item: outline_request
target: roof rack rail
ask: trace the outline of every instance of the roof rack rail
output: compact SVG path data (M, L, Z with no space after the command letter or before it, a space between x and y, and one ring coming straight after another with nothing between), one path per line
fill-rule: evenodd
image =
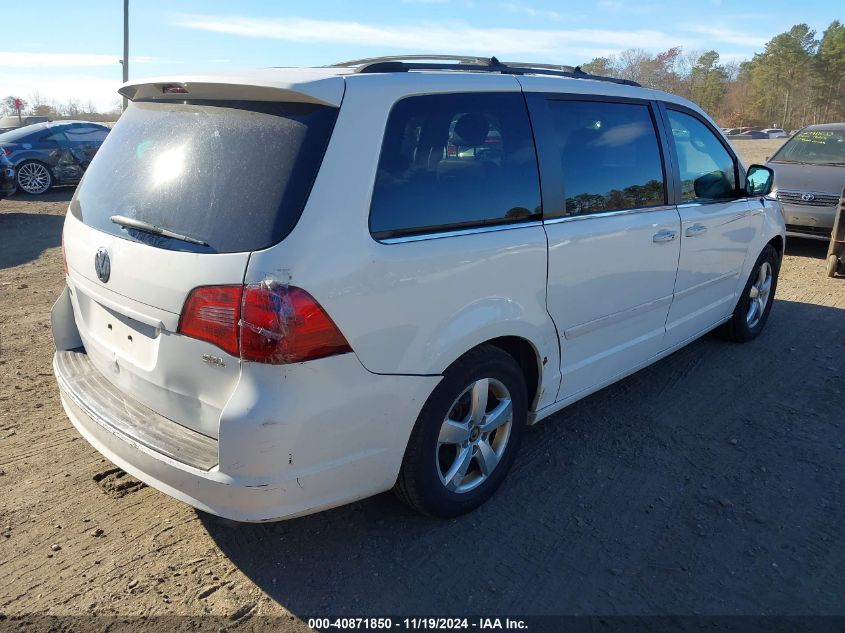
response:
M500 62L495 56L490 58L469 56L449 55L403 55L357 59L333 64L332 67L355 68L355 72L363 74L417 71L422 70L434 70L480 72L489 72L518 75L535 74L601 81L631 86L640 87L639 83L629 80L586 73L578 66L574 67L570 66L521 62Z
M346 61L333 64L330 67L348 67L365 66L370 64L388 61L450 61L468 64L486 65L490 63L490 58L471 56L449 55L442 54L428 55L417 54L413 55L385 56L364 58Z

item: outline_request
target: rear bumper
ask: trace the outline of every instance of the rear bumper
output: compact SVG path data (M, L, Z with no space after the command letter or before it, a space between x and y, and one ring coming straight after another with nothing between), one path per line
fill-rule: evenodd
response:
M376 494L393 487L407 441L419 410L440 377L378 376L365 371L352 353L292 367L289 376L306 365L312 387L311 412L297 411L301 418L272 421L265 418L263 405L248 407L254 418L230 418L226 432L222 421L219 441L209 438L166 419L132 401L99 375L83 351L58 351L53 361L65 412L82 436L110 461L152 487L204 511L238 521L268 521L299 516ZM319 379L319 364L333 376L328 382L339 379L364 397L316 392L328 385ZM271 393L264 396L271 408L283 403ZM337 396L350 402L340 417ZM336 439L326 435L326 424L337 427ZM350 442L344 429L351 430L359 441ZM256 384L248 384L244 389L254 396Z
M207 471L218 465L218 441L170 420L125 396L97 370L83 349L64 351L57 351L54 356L54 370L62 395L73 402L79 413L127 443L143 447L168 459L200 471Z
M831 231L820 230L808 231L806 227L797 227L791 226L787 228L786 235L788 237L808 239L820 241L829 242L831 238Z

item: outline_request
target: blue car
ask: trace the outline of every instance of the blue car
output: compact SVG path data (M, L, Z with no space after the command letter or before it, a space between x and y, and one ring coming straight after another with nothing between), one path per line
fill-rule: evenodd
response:
M15 171L11 163L2 151L0 154L0 199L10 195L16 190L15 176Z
M16 172L16 185L18 190L34 195L43 193L55 185L72 185L77 184L110 130L106 126L96 123L81 121L61 121L49 123L40 123L23 127L0 134L0 150L12 164Z

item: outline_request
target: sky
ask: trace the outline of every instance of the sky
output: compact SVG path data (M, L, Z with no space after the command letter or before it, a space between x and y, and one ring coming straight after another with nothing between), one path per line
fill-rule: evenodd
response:
M583 0L577 3L546 0L385 0L346 2L339 0L250 0L130 0L130 79L195 72L229 72L242 68L322 65L355 58L393 54L444 53L496 56L500 59L576 65L629 48L639 48L654 53L679 45L687 51L717 49L724 62L748 59L772 37L803 21L821 33L834 19L845 20L841 3L830 0L769 0L755 3L730 0ZM121 83L123 1L119 0L86 0L82 2L39 0L36 13L32 4L18 2L4 6L5 27L0 45L0 98L10 94L29 100L34 91L62 103L72 98L108 111L118 103L117 90Z

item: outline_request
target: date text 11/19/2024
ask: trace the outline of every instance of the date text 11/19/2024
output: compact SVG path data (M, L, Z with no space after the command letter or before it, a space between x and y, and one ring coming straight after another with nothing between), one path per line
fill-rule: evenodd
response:
M430 617L408 618L356 618L310 618L307 622L309 627L319 631L338 630L483 630L528 630L528 625L524 620L508 618L444 618Z

